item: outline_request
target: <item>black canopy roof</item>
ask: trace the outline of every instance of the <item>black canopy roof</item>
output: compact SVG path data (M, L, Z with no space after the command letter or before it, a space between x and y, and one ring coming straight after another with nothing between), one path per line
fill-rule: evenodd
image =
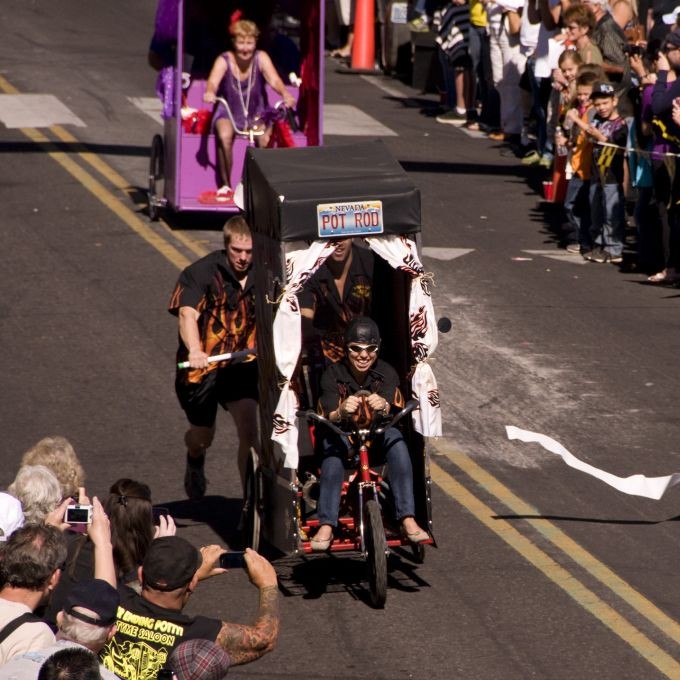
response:
M381 200L385 234L408 234L420 231L420 192L380 139L343 146L308 147L281 149L248 149L244 179L246 207L251 229L281 241L318 239L317 210L318 204L359 202Z

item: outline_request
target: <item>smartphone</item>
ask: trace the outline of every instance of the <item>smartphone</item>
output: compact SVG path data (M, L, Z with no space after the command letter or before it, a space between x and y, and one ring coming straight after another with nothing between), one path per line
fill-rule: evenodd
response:
M174 676L174 671L170 669L159 669L156 676L156 680L173 680Z
M65 515L64 521L69 524L90 524L92 520L92 505L84 505L74 504L68 506Z
M153 521L155 525L160 525L160 516L166 516L166 517L170 515L170 510L166 507L158 506L154 506L152 509L153 517Z
M219 560L219 567L226 569L246 568L246 565L244 557L244 552L240 551L230 551L220 555Z

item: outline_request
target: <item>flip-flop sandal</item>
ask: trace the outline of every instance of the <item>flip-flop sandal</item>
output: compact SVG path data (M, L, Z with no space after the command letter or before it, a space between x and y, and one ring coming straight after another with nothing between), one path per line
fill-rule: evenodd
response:
M231 189L225 190L221 189L216 191L214 190L205 191L198 195L198 199L199 203L212 205L217 204L228 204L233 203L233 192Z

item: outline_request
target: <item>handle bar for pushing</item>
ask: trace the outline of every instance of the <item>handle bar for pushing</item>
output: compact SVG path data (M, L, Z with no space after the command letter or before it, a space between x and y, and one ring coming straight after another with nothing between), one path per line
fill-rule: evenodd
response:
M256 354L256 349L246 349L238 351L211 356L208 359L208 363L214 363L229 360L235 360L244 358L247 356ZM178 369L185 369L190 367L190 361L184 361L177 364Z
M299 411L295 414L299 417L306 417L328 426L332 430L341 436L353 435L356 431L356 427L351 431L345 431L323 416L312 410ZM373 435L379 435L384 433L386 429L390 428L400 420L418 407L420 403L416 400L409 400L405 406L387 423L378 428L371 430Z

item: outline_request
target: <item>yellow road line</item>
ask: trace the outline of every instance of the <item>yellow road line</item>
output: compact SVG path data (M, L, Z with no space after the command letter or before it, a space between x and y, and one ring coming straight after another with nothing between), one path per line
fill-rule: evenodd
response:
M95 154L90 152L79 152L76 154L98 172L114 186L125 193L132 201L132 194L136 191L130 184L109 165L105 161ZM208 250L192 239L185 236L179 232L173 232L162 219L159 223L169 235L178 240L186 247L197 255L201 257L208 254ZM60 126L53 126L49 129L61 140L68 143L80 144L81 142L69 132Z
M527 521L547 539L608 588L675 642L680 644L680 624L662 611L583 547L577 543L551 522L543 519L527 519ZM536 509L518 497L509 489L464 453L442 447L436 449L517 515L541 515Z
M504 520L493 519L494 512L434 462L431 462L432 479L442 490L468 510L473 516L510 546L581 606L607 627L668 678L680 678L680 664L570 573Z
M48 155L56 161L76 179L127 224L136 233L155 248L180 270L191 262L169 243L165 241L131 210L109 192L94 178L88 174L70 159L68 154L61 152L52 152L46 149ZM114 186L130 197L134 190L126 180L97 155L91 152L79 152L75 154L89 165ZM198 256L207 255L207 249L182 234L172 232L167 224L161 223L164 229ZM61 126L56 125L49 128L57 138L66 143L81 144L82 142ZM21 132L32 141L44 147L52 141L34 128L21 128ZM0 89L8 94L17 94L20 92L4 78L0 75Z

